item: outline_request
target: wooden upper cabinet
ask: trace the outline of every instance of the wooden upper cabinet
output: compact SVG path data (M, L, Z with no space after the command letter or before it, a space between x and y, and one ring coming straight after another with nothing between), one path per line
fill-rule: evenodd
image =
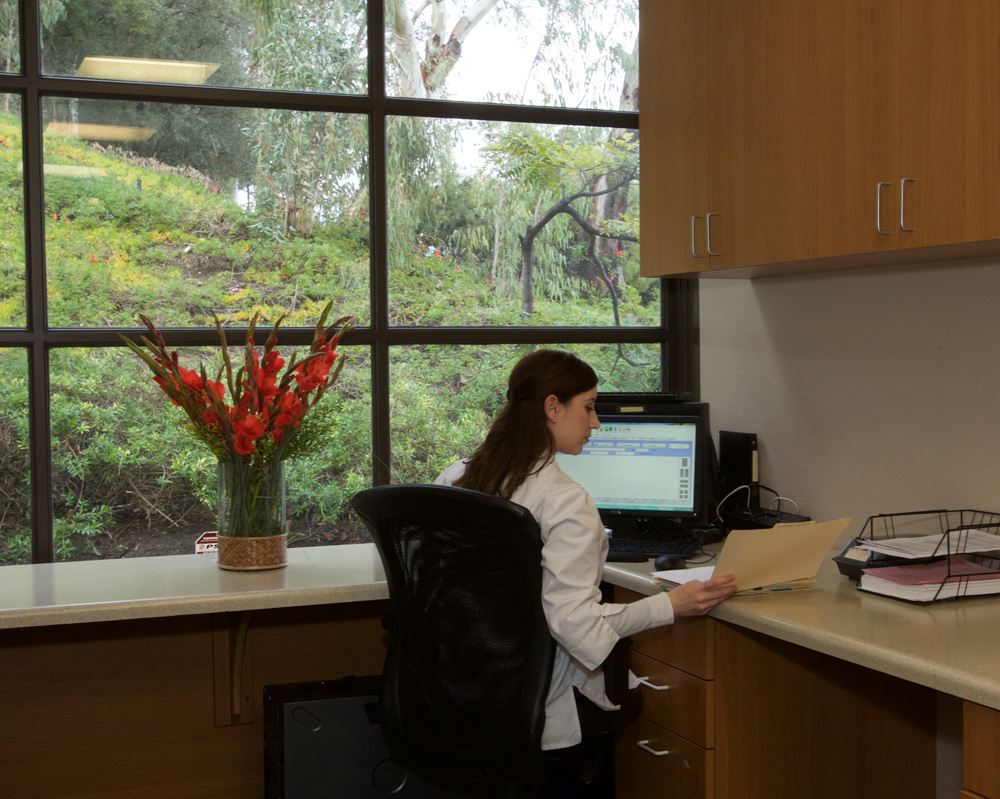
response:
M640 0L640 53L643 90L640 111L643 275L762 276L1000 253L1000 210L995 194L1000 176L1000 7L992 0L953 4L926 0ZM708 254L706 224L710 222L712 256Z
M707 3L703 0L642 0L640 11L640 96L639 111L641 162L640 197L642 209L648 209L641 222L641 269L644 276L708 269L706 216L709 208L708 161L708 74Z
M958 3L943 3L936 0L906 0L902 18L902 178L911 178L904 195L905 225L914 229L903 236L902 247L924 247L1000 239L1000 206L997 195L1000 182L1000 8L994 0L968 0Z
M710 0L711 181L713 206L718 212L719 266L729 267L839 256L892 246L876 233L876 185L898 171L898 3L884 0Z

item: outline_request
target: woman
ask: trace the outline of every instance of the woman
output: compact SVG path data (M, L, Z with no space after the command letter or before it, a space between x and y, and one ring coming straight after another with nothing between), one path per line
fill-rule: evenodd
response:
M607 537L597 509L587 492L559 468L554 453L580 454L592 431L601 427L595 412L598 379L593 369L573 353L541 349L522 358L510 373L506 402L476 453L446 469L436 481L504 497L528 508L539 523L542 537L543 605L557 648L541 744L564 779L570 771L571 782L592 784L591 794L609 793L607 768L604 785L590 772L603 755L603 746L583 731L592 717L618 709L606 696L602 665L618 640L645 629L672 623L675 617L702 615L733 593L732 576L718 576L704 582L695 582L628 604L602 603L599 586L607 551Z

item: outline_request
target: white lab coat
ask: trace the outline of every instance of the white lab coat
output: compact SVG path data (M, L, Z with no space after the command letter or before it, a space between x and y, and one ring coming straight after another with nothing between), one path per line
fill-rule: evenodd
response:
M540 525L542 538L543 606L550 629L557 645L551 684L546 703L546 718L542 741L544 750L566 748L580 743L582 739L573 691L574 687L598 706L608 710L617 709L606 696L601 665L620 638L648 628L673 623L674 613L667 594L663 593L629 604L602 603L599 586L608 548L607 537L598 512L589 494L551 459L523 483L511 497L513 501L528 508ZM465 471L465 461L459 461L444 471L435 482L439 484L453 484Z

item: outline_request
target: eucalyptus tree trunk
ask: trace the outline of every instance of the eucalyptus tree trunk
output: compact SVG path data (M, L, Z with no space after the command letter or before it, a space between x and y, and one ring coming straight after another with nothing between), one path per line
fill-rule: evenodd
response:
M609 175L603 175L594 181L591 188L596 194L591 204L589 220L599 230L605 221L623 219L628 207L628 186L616 192L603 193L608 187ZM639 105L638 40L632 50L633 66L626 73L619 107L621 111L638 112ZM621 259L613 258L614 254L622 249L622 239L601 238L596 239L595 250L597 257L611 261L616 264L618 285L624 285L624 270ZM634 149L638 146L636 130L613 129L609 141L621 141L623 146Z
M401 96L429 99L440 96L449 74L461 56L464 42L472 31L494 7L499 4L500 0L475 0L449 31L448 14L453 3L448 0L428 0L432 12L430 36L424 44L423 59L418 54L418 44L415 37L413 22L404 0L391 0L391 17L393 44L393 55L401 74L399 92Z

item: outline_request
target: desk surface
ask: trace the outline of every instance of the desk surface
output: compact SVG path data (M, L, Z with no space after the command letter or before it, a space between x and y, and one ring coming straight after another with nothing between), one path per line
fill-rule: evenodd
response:
M0 572L0 629L184 615L388 599L388 591L382 566L374 544L351 545L288 549L288 566L276 570L240 572L219 569L215 554L187 555L1 567Z
M841 575L831 558L844 547L839 542L820 566L815 590L734 597L712 610L711 617L932 688L1000 710L1000 645L997 634L1000 623L1000 596L972 598L919 605L858 591L854 582ZM660 590L650 582L651 564L612 563L606 566L605 578L609 582L647 595Z
M373 544L289 549L289 566L279 570L243 573L220 570L213 555L197 555L0 567L0 628L28 627L387 599L388 592L379 558ZM827 557L819 571L816 590L731 598L711 612L712 617L920 684L1000 710L1000 650L996 633L1000 617L1000 597L980 597L923 606L858 592ZM612 563L605 568L607 582L648 595L660 590L649 581L652 564Z

